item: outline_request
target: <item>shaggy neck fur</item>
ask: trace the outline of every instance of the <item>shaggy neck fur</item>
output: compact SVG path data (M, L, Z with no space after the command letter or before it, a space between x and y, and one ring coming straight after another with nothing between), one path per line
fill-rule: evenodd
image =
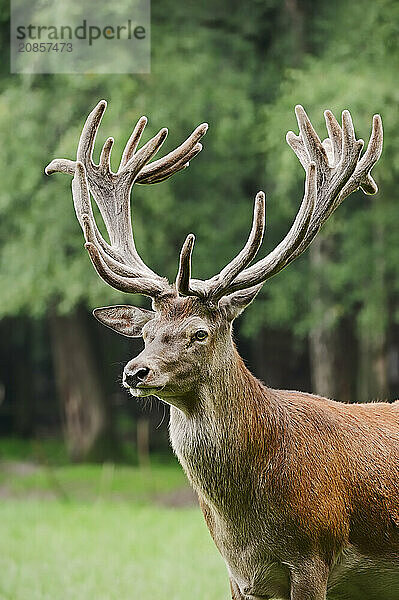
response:
M244 503L250 502L258 484L253 465L267 460L276 449L282 447L282 442L284 414L277 404L273 391L266 387L248 371L232 342L221 362L219 356L214 357L215 364L209 363L208 373L191 399L190 406L196 406L196 410L187 414L172 406L170 424L170 435L172 446L191 482L201 497L222 511L228 510L232 506L231 497L238 493ZM235 505L237 509L237 495Z

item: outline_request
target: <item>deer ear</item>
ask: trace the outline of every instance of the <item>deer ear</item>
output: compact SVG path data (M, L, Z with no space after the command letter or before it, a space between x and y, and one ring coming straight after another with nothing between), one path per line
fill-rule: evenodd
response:
M95 318L105 325L118 333L128 337L141 337L144 325L155 316L155 312L128 305L118 305L114 306L98 308L93 311Z
M252 302L262 287L263 283L253 286L253 287L238 291L226 296L222 297L218 306L224 310L228 320L232 321L243 312L246 307Z

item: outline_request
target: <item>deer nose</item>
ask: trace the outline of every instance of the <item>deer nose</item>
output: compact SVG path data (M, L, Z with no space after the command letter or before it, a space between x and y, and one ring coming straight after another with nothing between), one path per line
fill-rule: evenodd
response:
M132 370L124 370L123 382L130 387L137 387L138 384L145 381L146 378L150 372L150 369L147 367L138 367Z

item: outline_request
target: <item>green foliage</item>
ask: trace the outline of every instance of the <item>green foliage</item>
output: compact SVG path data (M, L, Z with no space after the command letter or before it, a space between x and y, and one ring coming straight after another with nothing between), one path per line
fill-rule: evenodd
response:
M145 259L161 273L175 277L178 249L189 229L195 229L199 240L196 266L202 276L209 275L228 258L243 217L249 222L251 201L242 190L244 174L237 180L235 174L247 168L245 154L239 155L239 139L249 139L255 123L254 109L246 91L249 81L227 63L221 72L219 63L211 61L203 39L181 40L182 52L193 54L193 60L182 65L170 40L166 36L159 67L155 56L153 77L52 77L44 84L38 79L15 79L0 99L0 133L13 131L10 141L1 148L1 167L5 192L0 201L2 239L0 277L0 314L23 312L41 314L52 304L65 313L82 300L90 306L100 303L120 301L122 296L103 285L92 270L82 246L82 236L74 215L68 178L59 176L47 181L42 169L50 159L57 156L74 156L84 117L100 97L107 97L110 106L100 133L100 141L112 133L116 140L114 155L118 157L138 115L145 113L151 115L148 136L167 123L171 131L164 153L182 141L199 122L209 119L212 132L206 140L207 154L194 160L188 171L163 184L134 190L134 225L138 246ZM179 77L173 81L169 72L179 69ZM219 233L221 226L225 232L221 240Z
M398 66L398 5L392 0L346 2L322 3L315 12L311 3L303 2L294 16L280 2L255 2L251 13L240 3L224 3L218 8L191 2L183 5L166 1L154 6L152 72L151 76L11 76L0 94L0 134L5 141L0 150L1 195L0 200L0 316L22 313L41 315L51 307L65 313L81 302L89 307L126 300L123 295L104 285L95 274L83 249L83 237L74 216L68 176L57 175L48 180L43 173L44 166L55 156L73 157L84 117L102 96L110 103L100 131L96 152L109 134L115 136L114 167L136 119L142 114L150 115L147 137L166 124L171 131L162 153L179 144L200 121L211 123L202 154L194 159L188 170L157 186L137 186L133 192L134 229L138 247L145 261L162 274L174 279L180 245L190 230L198 236L194 256L194 277L207 277L217 271L243 246L249 227L253 198L258 189L266 189L268 200L268 228L262 256L284 236L298 208L303 188L304 172L284 140L285 131L296 128L293 106L302 102L318 130L323 132L322 112L327 106L338 113L344 108L351 109L358 134L367 140L373 111L382 113L385 129L385 152L375 172L381 191L375 199L356 194L347 200L323 232L336 240L336 257L320 274L310 269L307 255L266 285L257 302L257 310L247 310L242 331L250 336L265 324L291 329L302 337L318 319L309 302L316 276L325 279L337 319L361 306L359 320L385 328L388 317L380 305L397 298L399 282L396 257L399 243L394 183L398 174L398 91L395 83Z
M379 113L383 116L385 138L383 155L373 173L380 187L378 195L370 197L358 192L346 200L320 235L334 239L334 260L323 264L321 272L311 266L307 254L266 286L266 298L263 309L269 324L291 326L297 334L303 335L322 318L306 301L312 297L315 279L324 280L336 320L356 310L360 327L373 328L376 334L388 326L387 301L397 299L399 275L397 257L399 245L398 213L395 182L398 177L399 154L398 147L398 115L399 94L397 86L393 85L399 64L397 33L399 18L397 3L387 1L370 4L361 2L354 3L341 14L342 26L330 31L330 39L320 57L306 57L300 69L290 70L281 84L280 93L275 102L264 107L263 120L267 136L264 142L267 164L268 180L272 183L269 204L271 247L278 241L273 237L276 231L283 237L281 228L282 216L289 223L296 211L302 194L304 174L294 154L282 138L282 130L297 129L293 111L294 105L299 102L304 105L316 129L322 137L327 137L322 112L329 107L338 117L344 108L351 109L357 135L368 142L372 113ZM260 317L253 312L247 317L246 327L247 333L253 333L259 326ZM348 37L344 24L357 21L358 25ZM280 211L274 221L272 211Z

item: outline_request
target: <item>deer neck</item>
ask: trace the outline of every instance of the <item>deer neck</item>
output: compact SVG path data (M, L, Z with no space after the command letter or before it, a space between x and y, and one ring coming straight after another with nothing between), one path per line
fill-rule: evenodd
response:
M256 456L266 459L276 440L276 433L279 429L273 396L273 392L256 379L245 366L234 346L231 352L226 356L222 366L212 371L212 376L206 379L191 399L191 404L198 409L186 414L172 405L170 424L170 435L172 446L192 484L199 494L210 502L222 506L227 503L235 486L242 491L244 486L252 486L253 462Z

